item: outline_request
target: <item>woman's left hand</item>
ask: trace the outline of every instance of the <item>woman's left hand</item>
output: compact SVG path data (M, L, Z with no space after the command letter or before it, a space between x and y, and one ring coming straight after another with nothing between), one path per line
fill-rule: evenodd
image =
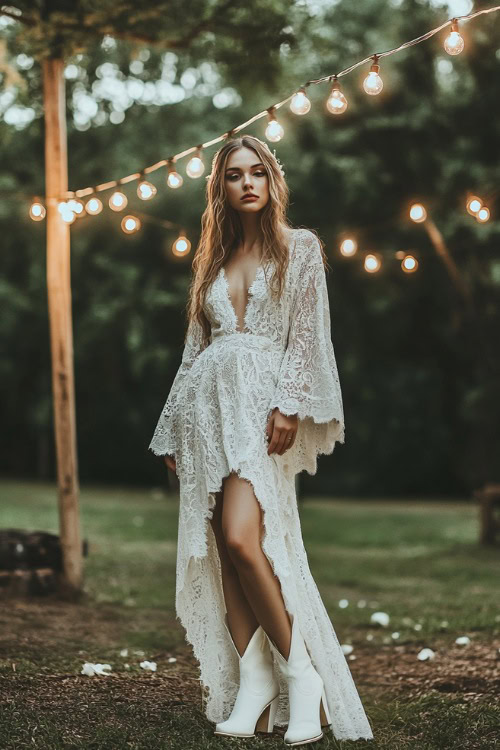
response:
M266 430L267 438L269 443L268 450L268 456L274 452L281 455L294 444L298 426L298 415L283 415L275 406L269 418Z

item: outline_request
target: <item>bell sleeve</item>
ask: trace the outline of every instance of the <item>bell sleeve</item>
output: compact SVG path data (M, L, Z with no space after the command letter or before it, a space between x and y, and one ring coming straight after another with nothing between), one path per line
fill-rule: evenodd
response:
M341 390L331 334L331 320L325 270L319 242L315 234L305 229L301 262L295 276L295 290L292 299L287 347L282 361L274 394L269 407L271 412L276 406L283 415L297 414L299 421L294 445L281 456L276 457L283 462L283 468L294 475L305 469L311 476L317 472L317 454L332 454L336 442L344 443L345 437L344 416Z
M202 326L194 319L189 322L181 363L173 382L165 404L161 413L150 444L149 449L156 455L168 455L175 456L177 431L176 422L178 409L182 407L182 392L186 377L194 362L204 347L203 343Z

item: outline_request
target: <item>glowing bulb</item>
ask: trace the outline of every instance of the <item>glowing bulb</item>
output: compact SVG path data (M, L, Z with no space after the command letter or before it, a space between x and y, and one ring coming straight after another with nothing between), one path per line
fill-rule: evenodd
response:
M83 202L78 199L70 199L67 203L68 207L78 216L83 214L84 210L84 206Z
M100 199L96 197L91 197L85 205L85 209L89 215L97 215L102 211L103 205Z
M201 157L201 150L202 149L198 148L195 155L190 159L186 167L186 172L190 178L197 178L201 176L205 170L205 166Z
M191 247L191 243L185 234L184 230L181 230L179 235L173 244L172 248L172 252L177 256L185 256L190 251Z
M122 193L117 189L113 194L109 200L109 207L113 209L113 211L123 211L128 202L127 197L124 193Z
M291 111L298 115L303 115L309 112L311 108L311 103L306 94L304 89L302 87L299 91L294 94L292 98L290 103L290 107Z
M342 241L340 248L341 253L345 256L351 256L355 254L357 250L357 244L355 240L351 238L347 238Z
M490 212L488 208L484 206L482 206L477 213L476 216L477 221L481 223L488 221L488 220L490 216Z
M139 184L137 190L137 194L140 199L144 200L148 200L152 198L156 195L157 191L156 187L153 184L146 180L142 180Z
M128 215L122 218L121 227L124 232L130 234L137 232L141 228L141 223L138 218L131 215Z
M181 187L183 183L183 177L178 173L176 171L172 161L169 161L168 168L167 185L171 188L176 189Z
M340 89L340 85L335 77L326 105L328 111L333 114L339 114L344 113L348 105L346 98Z
M418 262L416 258L409 254L404 256L401 265L402 269L407 273L411 273L416 271L418 267Z
M75 220L76 216L75 212L71 209L68 202L62 202L58 204L58 209L61 215L62 220L66 223L70 224Z
M416 203L411 206L409 214L412 220L417 223L423 222L427 218L427 214L426 210L422 204Z
M29 214L33 221L40 221L44 219L46 215L46 210L42 203L35 199L30 207Z
M278 142L283 137L284 133L283 127L281 125L277 120L273 112L268 110L268 115L269 121L265 131L265 136L269 141L274 142Z
M367 272L374 273L380 269L381 265L381 260L379 255L373 254L366 254L364 262L364 267Z
M451 55L456 55L460 53L464 48L464 41L458 30L458 22L455 20L453 20L451 26L451 30L449 34L446 38L444 42L444 48L447 53Z
M371 65L370 70L363 83L363 87L366 93L372 95L377 95L382 91L383 87L383 82L379 74L380 66L375 62ZM376 57L375 55L374 59L375 61Z
M482 201L476 196L472 196L468 200L466 206L468 213L475 216L480 209L482 205Z

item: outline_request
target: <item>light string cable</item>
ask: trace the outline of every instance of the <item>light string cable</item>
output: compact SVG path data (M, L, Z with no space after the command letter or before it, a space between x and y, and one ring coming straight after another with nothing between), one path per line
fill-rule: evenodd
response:
M450 25L456 29L456 25L459 20L466 21L481 15L499 11L500 5L489 8L485 8L466 15L455 16L439 26L416 38L387 51L370 55L338 73L311 80L302 86L295 90L293 94L258 113L246 121L238 125L221 135L213 139L189 148L149 166L138 172L133 173L117 180L113 180L91 187L82 188L74 191L66 191L59 199L64 200L71 198L79 198L106 190L139 179L144 175L149 174L165 166L172 167L176 161L194 153L200 155L202 150L233 136L238 132L264 117L272 117L274 112L291 100L296 95L297 91L303 90L310 85L316 85L333 80L346 75L360 66L372 60L376 63L378 59L397 53L404 49L423 42Z

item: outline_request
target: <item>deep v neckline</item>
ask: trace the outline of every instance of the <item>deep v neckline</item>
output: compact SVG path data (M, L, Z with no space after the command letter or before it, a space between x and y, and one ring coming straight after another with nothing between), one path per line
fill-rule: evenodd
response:
M257 267L254 279L246 291L246 295L247 299L243 317L243 328L239 330L239 321L230 295L228 279L225 271L225 267L221 265L221 276L224 286L227 300L231 309L234 321L234 326L237 333L244 333L247 327L246 322L251 300L253 297L253 288L257 281L261 270L263 270L263 266L260 262Z

